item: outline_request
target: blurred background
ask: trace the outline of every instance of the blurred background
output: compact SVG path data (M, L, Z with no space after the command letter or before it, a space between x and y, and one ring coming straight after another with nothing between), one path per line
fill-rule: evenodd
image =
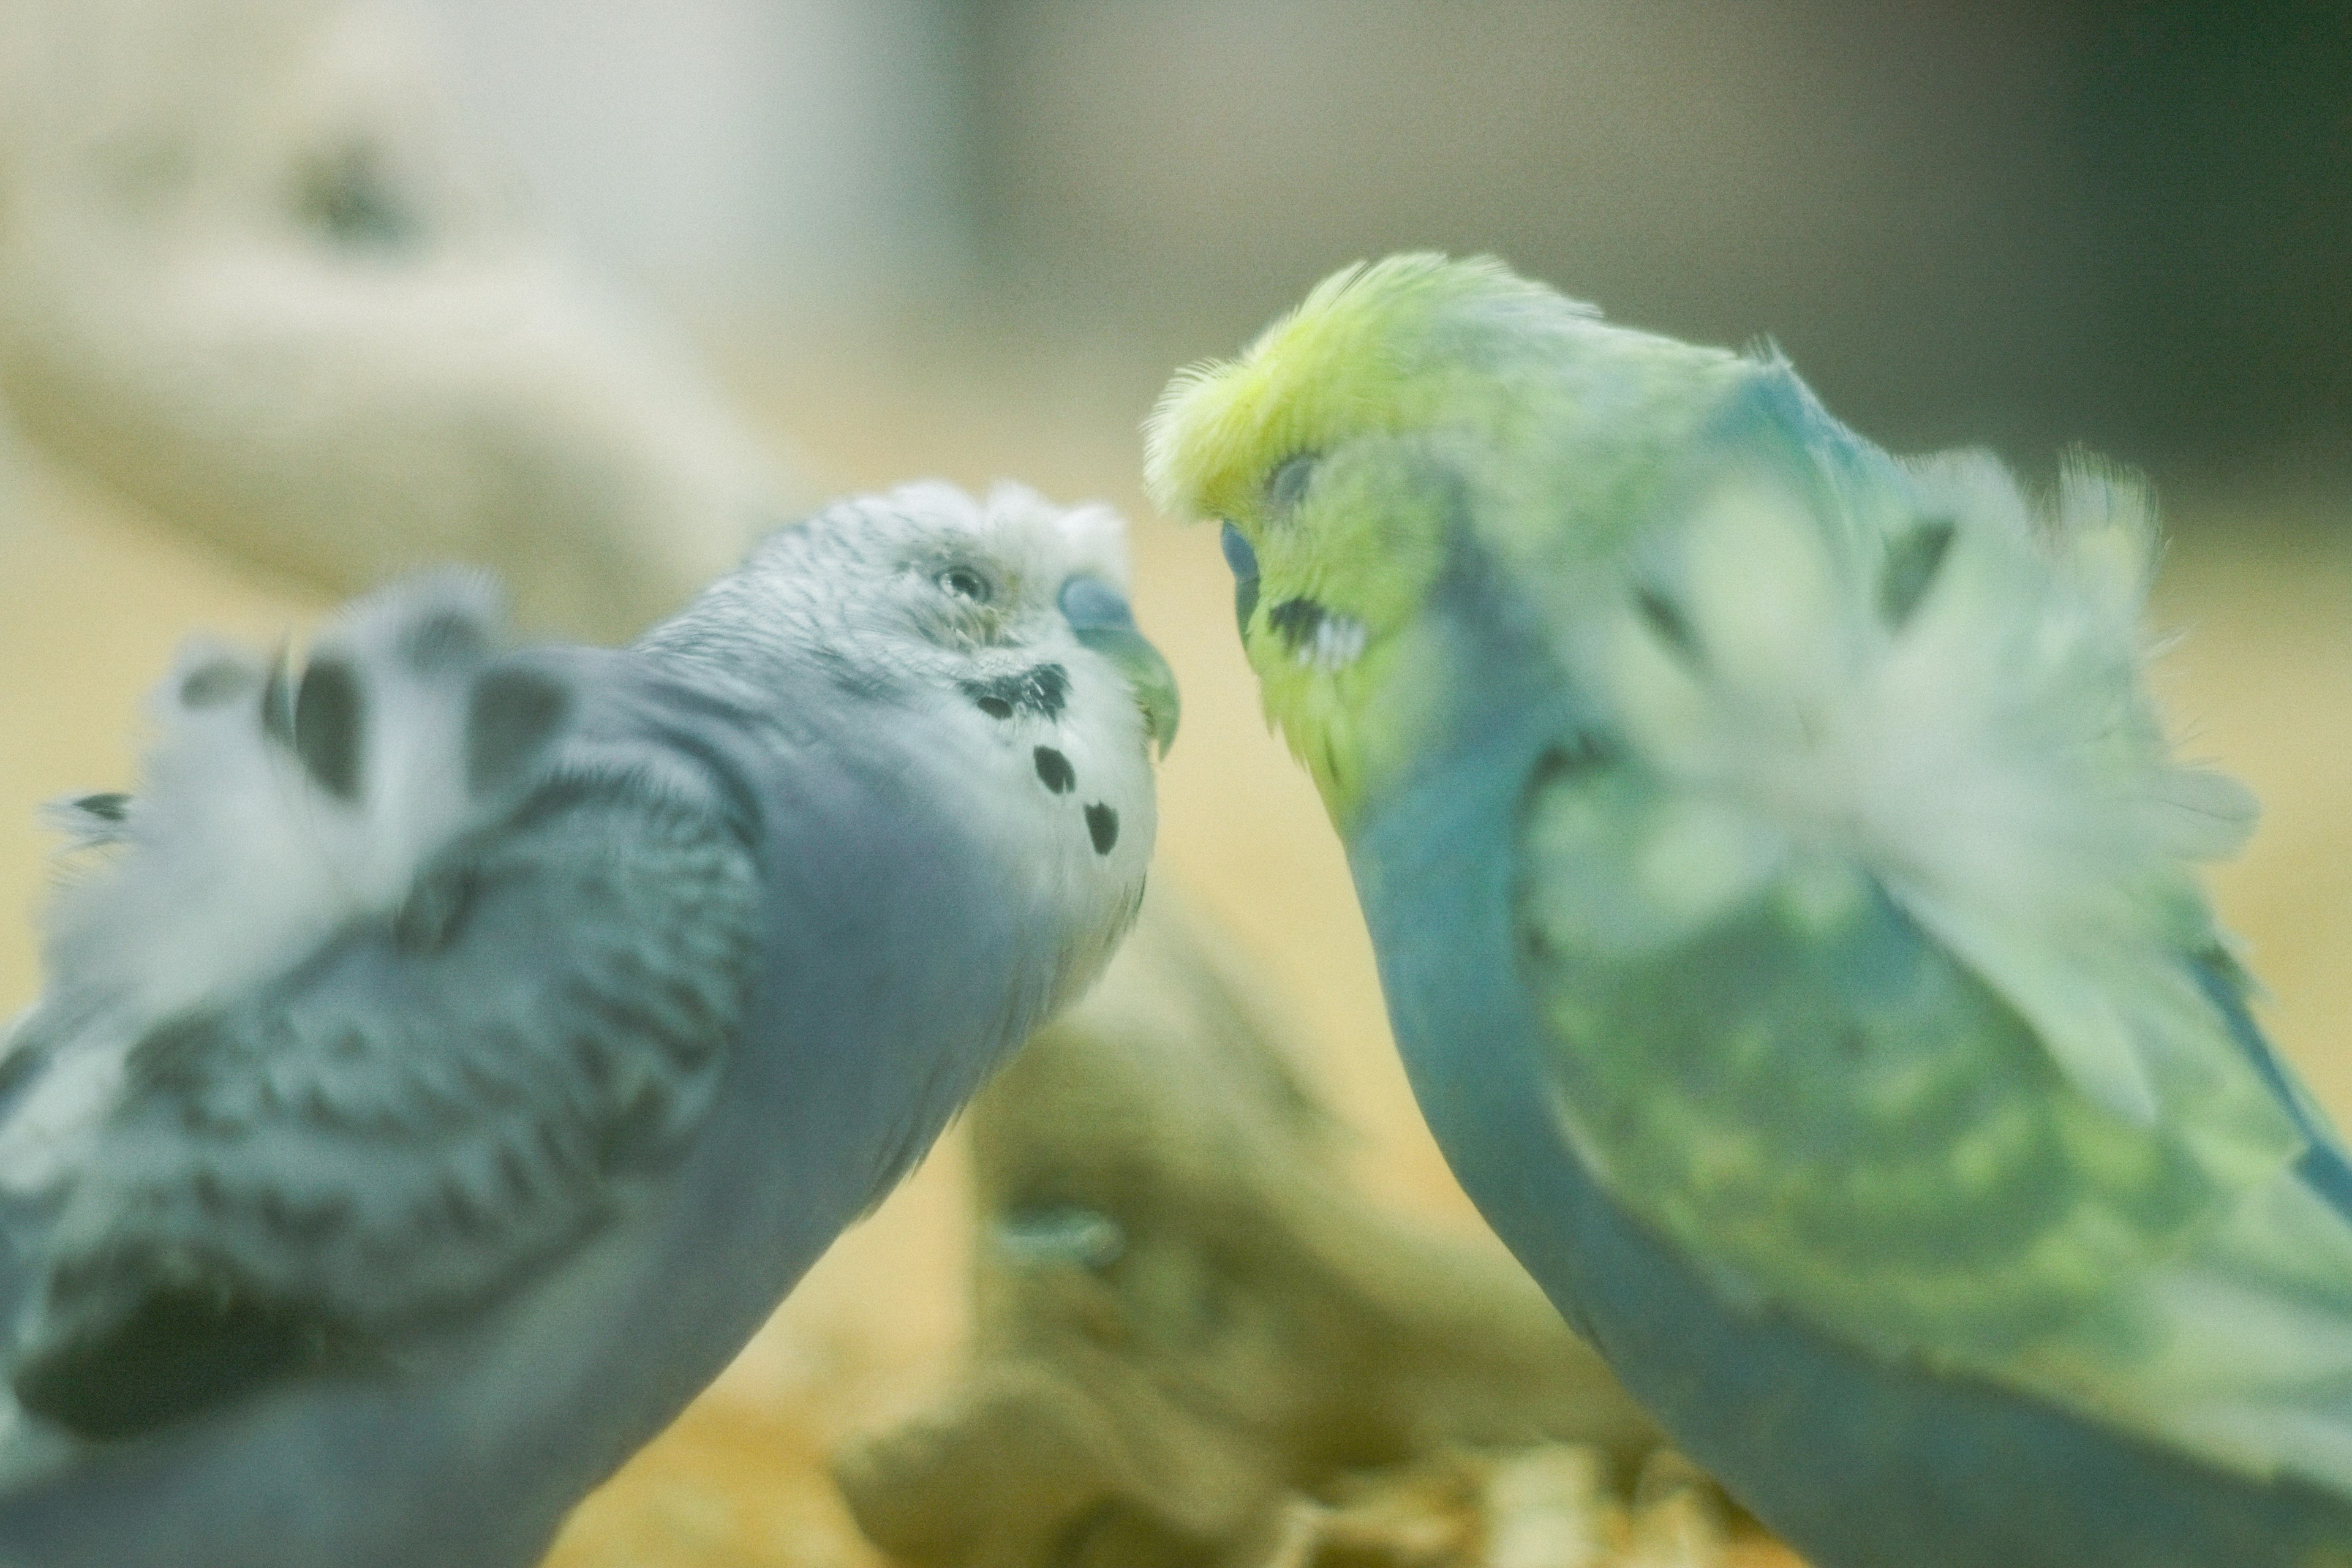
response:
M2341 498L2352 461L2352 6L2315 0L1893 4L1808 0L1768 6L1611 0L439 0L468 113L510 149L582 247L687 300L825 320L863 303L929 334L947 321L1099 354L1142 401L1172 358L1228 349L1339 261L1410 247L1494 252L1626 320L1698 341L1776 340L1850 421L1903 447L1990 442L2034 468L2069 440L2126 457L2168 482L2252 477Z
M926 473L1113 500L1137 520L1139 613L1185 683L1187 728L1163 774L1162 867L1239 935L1296 1008L1325 1089L1362 1132L1362 1177L1381 1196L1450 1224L1473 1224L1421 1131L1394 1064L1345 872L1311 793L1260 723L1213 539L1150 516L1139 490L1139 424L1174 364L1231 351L1333 267L1401 247L1492 252L1628 321L1699 342L1776 341L1840 416L1895 448L1989 444L2038 479L2075 443L2153 474L2173 531L2157 619L2184 636L2158 679L2185 747L2252 783L2268 813L2252 850L2215 877L2222 910L2274 994L2265 1016L2340 1119L2352 1111L2352 5L1795 1L1777 5L1566 0L410 0L394 29L336 34L334 83L372 81L373 49L415 49L471 195L552 257L762 463L754 511ZM256 440L242 433L155 477L180 424L96 416L172 380L56 335L93 263L21 264L64 224L39 188L65 160L18 93L0 106L0 1008L30 996L46 848L30 823L36 801L131 777L139 694L194 626L272 641L367 574L199 520ZM818 1464L826 1443L908 1405L950 1364L963 1321L961 1180L952 1146L822 1266L726 1381L576 1521L556 1561L570 1567L865 1563ZM171 33L169 57L231 99L259 58L236 28L179 23L236 8L305 37L328 0L0 0L0 79L37 70L77 113L115 91L109 125L137 124L160 77L130 70L131 22ZM338 162L315 210L341 241L432 258L359 162ZM103 178L142 190L179 166L105 129ZM89 309L89 334L159 296L194 311L213 295L129 284ZM336 502L353 531L400 513L390 481ZM174 349L184 403L210 407L231 383ZM289 481L237 490L236 515L270 517ZM472 344L507 329L472 318L446 329Z

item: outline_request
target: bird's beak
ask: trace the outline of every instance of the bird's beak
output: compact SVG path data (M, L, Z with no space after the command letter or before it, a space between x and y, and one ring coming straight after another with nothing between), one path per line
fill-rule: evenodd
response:
M1234 523L1226 521L1222 527L1221 544L1223 556L1234 578L1236 620L1243 641L1246 645L1249 623L1256 606L1259 595L1259 569L1254 549Z
M1120 671L1144 717L1148 733L1164 758L1176 735L1181 711L1180 694L1171 668L1155 647L1139 632L1127 600L1101 579L1076 575L1063 585L1058 605L1082 645L1106 658Z

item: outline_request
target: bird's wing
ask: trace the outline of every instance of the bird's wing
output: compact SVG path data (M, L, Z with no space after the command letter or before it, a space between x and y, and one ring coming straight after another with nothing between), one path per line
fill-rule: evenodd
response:
M1567 1143L1622 1204L1664 1231L1735 1300L1782 1306L1893 1362L1989 1377L2261 1476L2291 1468L2343 1489L2352 1480L2352 1226L2309 1172L2334 1168L2317 1142L2284 1142L2270 1170L2246 1172L2240 1151L2204 1147L2194 1125L2150 1127L2113 1114L2066 1084L2031 1024L1867 880L1817 866L1774 883L1688 939L1633 960L1591 944L1523 892L1522 973L1546 1020L1556 1116ZM1610 869L1551 847L1522 866L1530 879L1606 877Z
M291 704L293 736L269 742L317 783L313 753L326 757L352 810L288 793L334 860L320 876L351 892L352 879L391 890L380 903L353 895L328 931L282 963L189 930L185 944L238 959L243 977L232 987L179 983L160 1014L119 978L157 967L109 945L104 913L124 888L175 897L197 851L135 838L52 940L51 994L10 1047L11 1094L0 1114L0 1177L17 1206L41 1213L34 1282L8 1371L22 1407L83 1436L134 1434L305 1367L367 1363L396 1352L399 1335L476 1312L563 1257L678 1151L706 1108L747 1000L756 926L755 871L743 832L724 810L656 769L567 765L560 743L510 791L481 793L397 875L370 862L371 847L418 812L372 784L378 768L483 784L505 775L482 759L513 740L514 668L457 660L429 674L459 684L452 726L357 724L359 740L301 735L301 721L396 710L389 673L363 647L341 651L342 689ZM183 795L204 786L164 755L130 817L134 830L201 817ZM415 754L438 734L473 753L443 769ZM240 910L189 898L184 919L235 921ZM115 937L172 945L174 931L152 922ZM418 673L413 635L383 641L398 654Z
M1564 645L1598 719L1558 745L1528 782L1516 830L1516 921L1564 1141L1616 1197L1711 1271L1728 1298L1780 1305L1893 1361L1982 1376L2257 1476L2288 1470L2352 1491L2352 1237L2341 1148L2252 1025L2182 858L2217 847L2238 808L2228 787L2168 763L2137 690L2137 599L2119 618L2098 560L2104 492L2076 496L2074 531L2036 540L1979 469L1926 473L1881 523L1850 489L1827 508L1781 490L1730 492L1631 575L1622 613Z

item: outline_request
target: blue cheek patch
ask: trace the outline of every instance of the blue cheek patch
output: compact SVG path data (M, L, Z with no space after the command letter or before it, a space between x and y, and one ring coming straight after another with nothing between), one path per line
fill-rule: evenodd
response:
M1245 644L1250 621L1255 612L1258 597L1259 568L1254 550L1247 540L1232 522L1226 521L1222 526L1221 545L1224 559L1235 580L1235 606L1237 626Z

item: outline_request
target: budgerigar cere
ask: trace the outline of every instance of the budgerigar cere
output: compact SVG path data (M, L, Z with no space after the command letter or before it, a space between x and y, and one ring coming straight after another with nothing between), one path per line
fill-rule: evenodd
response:
M389 588L331 620L299 663L193 648L154 695L155 744L137 794L85 795L56 809L79 845L49 919L46 987L0 1055L1 1563L69 1568L518 1568L537 1562L567 1510L714 1377L839 1230L887 1194L1003 1056L1100 970L1136 913L1156 826L1151 761L1176 724L1173 680L1129 614L1123 525L1105 509L1062 510L1012 486L978 501L940 484L839 503L769 538L743 566L629 650L504 647L488 588L454 575Z
M2341 1142L2247 1016L2249 982L2211 916L2194 866L2235 847L2253 818L2241 788L2173 759L2143 682L2155 524L2137 482L2081 458L2038 500L1984 454L1894 458L1831 417L1777 354L1702 349L1622 327L1495 263L1414 255L1333 276L1236 361L1180 375L1151 426L1149 477L1170 510L1218 521L1265 709L1313 776L1345 845L1414 1093L1454 1170L1495 1228L1682 1447L1820 1568L2309 1568L2352 1563L2352 1174Z

